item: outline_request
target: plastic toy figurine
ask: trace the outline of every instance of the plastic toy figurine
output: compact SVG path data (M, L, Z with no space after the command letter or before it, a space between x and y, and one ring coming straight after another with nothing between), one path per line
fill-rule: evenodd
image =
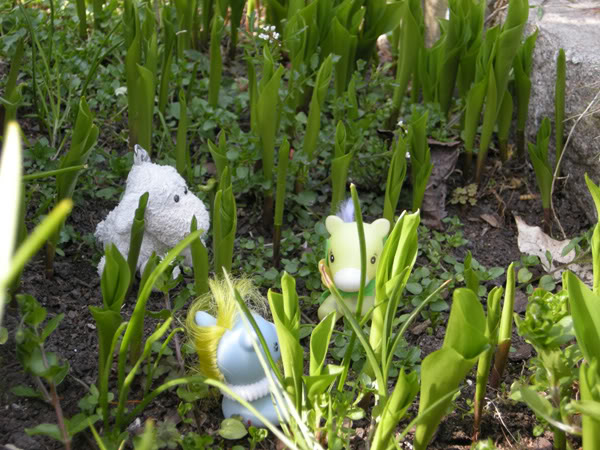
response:
M105 246L113 242L126 259L129 249L131 228L140 196L146 192L150 192L145 213L145 231L136 269L142 273L152 253L163 256L189 233L193 215L197 220L197 228L207 231L209 227L209 215L202 201L189 191L185 181L173 167L157 165L151 162L148 153L137 144L134 153L134 163L127 179L125 192L121 201L96 228L95 236ZM186 265L192 266L191 253L187 248L183 253ZM98 267L98 271L101 276L104 266L104 256Z
M320 262L327 266L335 285L339 290L351 311L356 311L361 272L360 249L357 224L354 219L354 208L352 199L347 199L341 206L339 211L336 215L328 216L325 223L327 230L331 235L327 242L326 260ZM376 220L370 224L364 223L364 229L367 257L367 270L365 282L365 288L361 314L365 314L374 304L375 292L375 276L380 257L382 253L385 239L390 229L390 222L384 218ZM343 311L339 308L333 295L329 295L318 309L318 316L321 320L333 311L337 311L336 318L338 319L343 316Z
M199 358L198 371L207 377L225 382L231 390L250 403L270 422L278 426L280 422L270 391L270 385L252 342L255 341L264 354L255 332L245 322L238 311L234 294L224 280L210 280L210 292L196 301L189 310L187 320L187 330ZM262 427L266 426L259 418L235 400L224 393L222 404L224 418L239 415L247 425ZM254 312L252 314L267 344L274 362L281 357L275 325ZM251 308L264 307L265 301L258 291L249 280L243 279L234 282L235 287ZM209 309L216 317L204 310Z

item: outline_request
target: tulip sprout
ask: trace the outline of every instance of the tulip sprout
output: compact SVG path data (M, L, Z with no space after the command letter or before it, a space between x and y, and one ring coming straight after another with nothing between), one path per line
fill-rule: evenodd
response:
M515 85L515 90L517 105L517 116L516 139L517 153L520 158L524 158L526 146L525 141L525 129L528 116L528 111L531 88L531 78L532 60L533 52L539 31L537 28L536 31L527 37L523 44L519 48L515 57L514 63Z
M336 128L334 156L331 162L331 179L332 187L331 214L335 214L340 204L345 197L346 185L348 170L353 153L347 149L346 129L343 122L339 121Z
M550 121L546 116L542 121L537 136L535 144L528 143L529 153L535 172L538 185L542 199L542 203L544 212L544 231L549 235L551 228L551 197L552 181L553 177L551 164L549 160L548 150L551 131Z
M388 171L384 203L384 217L393 224L394 216L406 174L407 169L406 156L406 141L402 135L399 135L392 145L392 150L393 154Z

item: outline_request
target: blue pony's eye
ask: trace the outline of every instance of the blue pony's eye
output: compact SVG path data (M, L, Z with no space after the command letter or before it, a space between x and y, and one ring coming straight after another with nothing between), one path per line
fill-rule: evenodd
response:
M176 195L174 196L174 200L176 203L179 202L179 197L180 196Z
M279 346L278 342L275 342L274 347L275 352L279 352Z

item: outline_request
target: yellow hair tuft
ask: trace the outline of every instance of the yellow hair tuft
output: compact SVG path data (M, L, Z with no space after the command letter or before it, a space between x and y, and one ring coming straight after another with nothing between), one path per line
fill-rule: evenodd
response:
M186 328L198 355L198 370L207 377L223 381L224 378L217 365L217 350L219 342L225 332L233 327L238 313L234 292L230 287L226 279L209 280L210 292L197 299L189 309L186 321ZM266 302L258 290L249 279L243 278L231 281L233 286L252 310L258 310L264 313ZM198 311L204 311L216 317L216 324L212 326L198 326L195 321L195 316Z

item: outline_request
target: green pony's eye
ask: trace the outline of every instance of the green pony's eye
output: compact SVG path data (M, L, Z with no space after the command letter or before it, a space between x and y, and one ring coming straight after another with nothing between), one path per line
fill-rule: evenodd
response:
M376 256L373 256L370 261L372 263L370 264L375 264L376 260Z
M331 263L333 263L335 259L333 253L330 253L330 258L329 258Z

